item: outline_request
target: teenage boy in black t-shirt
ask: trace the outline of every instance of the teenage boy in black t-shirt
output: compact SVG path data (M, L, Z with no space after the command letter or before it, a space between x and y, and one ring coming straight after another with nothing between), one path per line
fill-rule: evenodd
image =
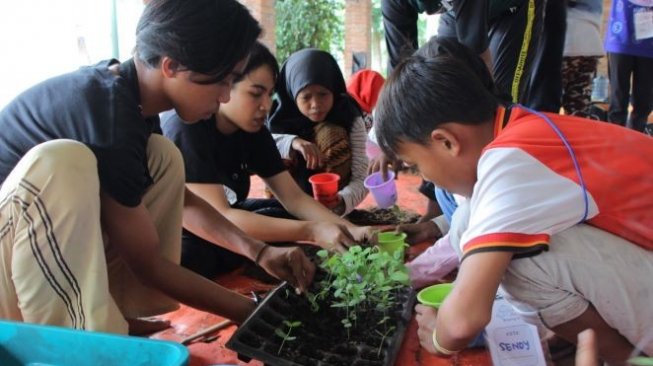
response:
M270 242L289 241L308 241L330 250L342 251L348 246L372 235L370 227L357 227L334 214L302 191L286 170L271 134L264 124L272 103L271 98L278 73L277 61L264 45L257 43L253 48L248 62L242 74L234 83L229 102L222 105L214 116L191 125L184 123L180 115L173 111L167 112L162 116L162 127L164 134L180 148L185 162L187 187L212 205L246 233L258 239ZM220 241L204 239L199 231L184 230L183 239L182 265L208 277L231 270L242 262L242 258L222 248ZM250 173L262 177L278 199L248 199L250 187ZM189 230L192 219L188 218L185 227ZM302 220L288 220L295 217Z
M182 212L203 217L198 223L236 250L255 260L268 271L304 289L311 280L313 267L299 249L268 248L264 243L246 236L200 198L184 188L184 166L178 149L164 137L152 133L158 126L158 113L173 107L189 124L212 114L228 97L233 80L242 70L250 48L260 33L260 27L243 6L232 0L157 0L147 5L137 27L137 42L134 59L121 64L113 59L40 83L19 96L0 113L0 236L0 318L94 330L123 333L139 331L137 318L159 314L175 309L178 301L242 322L255 306L250 299L225 289L179 266Z

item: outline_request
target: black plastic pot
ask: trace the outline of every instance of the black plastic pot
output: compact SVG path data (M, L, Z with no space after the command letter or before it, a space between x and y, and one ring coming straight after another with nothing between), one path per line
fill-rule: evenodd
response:
M415 300L414 292L408 287L398 290L394 297L398 300L395 308L383 311L369 310L360 315L354 326L350 328L349 334L340 321L343 317L343 308L333 308L326 304L322 304L317 312L311 311L310 304L305 296L298 296L290 286L284 283L271 292L228 341L226 346L245 358L253 358L263 362L267 365L278 366L316 365L321 366L393 366L400 347L407 325L410 320ZM284 319L291 322L300 321L301 325L292 329L291 335L296 340L288 341L281 347L283 339L274 331L278 329L285 331ZM386 315L389 319L379 326L378 322ZM384 338L379 334L390 329Z

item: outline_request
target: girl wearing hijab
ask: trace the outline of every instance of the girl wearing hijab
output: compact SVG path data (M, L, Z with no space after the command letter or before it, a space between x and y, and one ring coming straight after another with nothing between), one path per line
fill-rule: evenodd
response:
M270 133L264 124L272 103L272 93L279 70L277 61L265 46L257 42L252 49L248 62L231 89L229 102L223 104L213 116L192 125L186 123L173 111L164 113L162 117L162 128L165 135L173 141L181 151L186 167L186 186L194 193L205 200L248 235L267 242L304 241L314 243L328 250L344 251L346 247L371 235L371 228L357 227L331 212L300 190L286 170ZM205 240L201 231L184 230L181 263L186 267L208 278L232 270L244 262L245 258L212 241ZM279 200L249 198L250 174L258 174L271 189ZM302 220L288 220L295 217Z
M275 88L278 94L278 101L268 122L271 132L275 134L278 148L283 158L292 160L291 174L306 193L312 194L312 187L307 178L318 172L331 172L340 175L338 198L338 203L331 211L340 215L348 214L365 198L367 191L363 184L367 169L367 159L365 154L366 132L359 105L347 92L343 76L333 56L326 52L316 49L305 49L292 54L283 65Z

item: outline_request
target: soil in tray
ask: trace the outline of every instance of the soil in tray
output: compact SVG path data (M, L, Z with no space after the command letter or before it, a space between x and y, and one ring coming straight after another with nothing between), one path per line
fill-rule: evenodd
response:
M379 208L363 209L355 209L345 217L348 220L354 224L363 226L372 225L395 225L413 223L417 222L421 216L414 212L407 210L402 210L395 207L384 209Z
M359 313L358 319L348 332L340 321L344 318L344 309L322 305L317 312L311 311L311 306L306 297L296 295L290 287L284 284L269 294L257 309L237 331L226 345L242 355L263 361L267 365L330 365L335 366L368 365L389 366L393 364L402 340L406 325L410 318L414 301L414 293L408 288L395 290L398 301L394 308L383 311L372 309ZM288 332L288 328L283 321L302 323L298 326L293 328L283 345L284 338L276 334L278 329L284 333ZM388 319L382 325L378 324L386 315Z

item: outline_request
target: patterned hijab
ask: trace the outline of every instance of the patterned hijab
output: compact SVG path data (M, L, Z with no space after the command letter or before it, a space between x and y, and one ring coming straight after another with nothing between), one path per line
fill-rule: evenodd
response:
M315 84L325 87L333 93L334 103L325 120L340 126L349 132L354 120L361 115L360 108L356 102L347 92L344 79L336 60L327 52L312 48L298 51L292 54L283 64L275 87L278 97L278 101L273 110L268 121L268 126L271 132L293 134L308 140L313 140L314 135L313 128L315 123L301 113L297 107L295 100L300 91L310 85Z

